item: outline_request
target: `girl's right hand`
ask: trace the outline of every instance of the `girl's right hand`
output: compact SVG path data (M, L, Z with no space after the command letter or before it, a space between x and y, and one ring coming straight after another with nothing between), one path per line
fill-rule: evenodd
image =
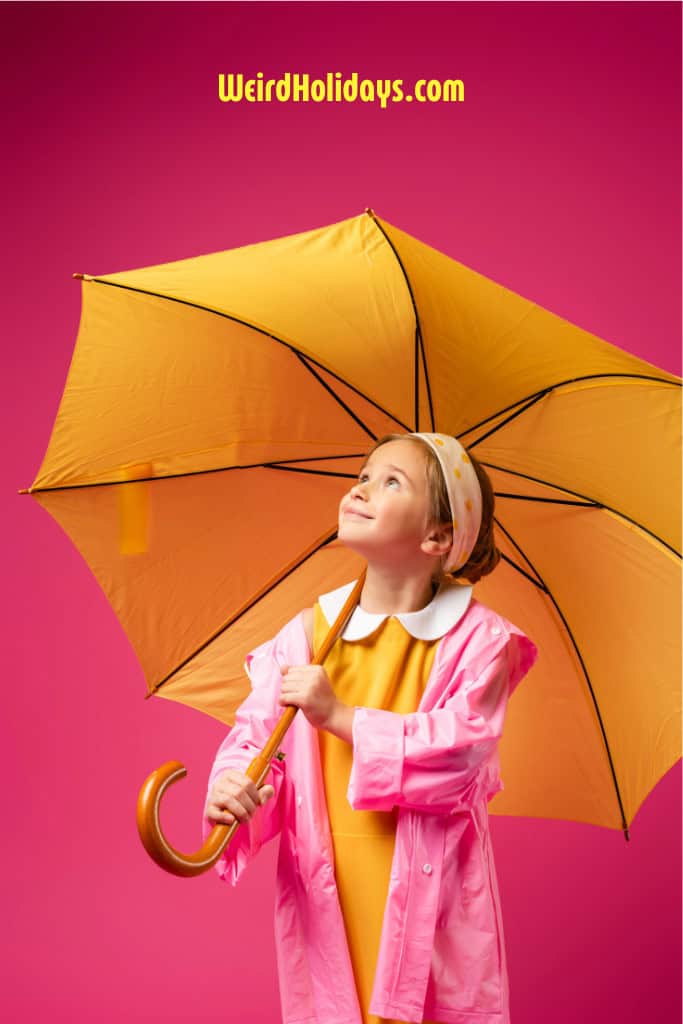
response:
M231 825L236 819L242 823L247 822L258 808L266 803L274 794L274 787L267 784L258 789L253 781L246 774L232 769L228 769L218 776L210 791L205 810L206 817L217 823Z

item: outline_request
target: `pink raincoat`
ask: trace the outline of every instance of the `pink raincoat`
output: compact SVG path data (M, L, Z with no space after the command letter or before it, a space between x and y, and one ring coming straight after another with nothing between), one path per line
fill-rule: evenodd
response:
M398 810L394 853L370 1013L407 1022L438 1021L447 1024L509 1024L509 1002L506 957L498 889L489 834L487 803L501 788L497 745L502 732L508 697L536 660L537 648L517 627L474 599L456 624L441 638L418 711L406 715L358 707L353 722L353 763L347 797L353 809ZM316 730L298 713L283 743L284 762L274 761L270 778L276 794L247 824L240 826L217 868L222 878L235 884L262 844L280 834L275 916L275 932L283 1021L287 1024L362 1024L335 881L333 849L327 814ZM308 664L311 656L301 613L246 658L253 691L238 710L235 724L217 754L208 786L228 767L244 771L269 736L283 709L278 702L282 665ZM204 820L205 836L214 823Z

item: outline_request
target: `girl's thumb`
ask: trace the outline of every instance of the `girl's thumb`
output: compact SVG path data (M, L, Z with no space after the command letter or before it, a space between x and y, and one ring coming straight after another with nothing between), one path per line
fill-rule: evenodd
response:
M268 800L274 796L274 787L270 785L265 785L260 788L259 793L261 805L264 805Z

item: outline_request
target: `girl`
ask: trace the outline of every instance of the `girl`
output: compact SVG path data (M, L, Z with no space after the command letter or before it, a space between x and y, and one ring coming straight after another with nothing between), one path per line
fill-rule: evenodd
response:
M509 695L536 660L536 646L513 624L472 598L472 583L494 569L500 557L493 540L493 491L485 472L454 438L426 433L383 437L372 449L355 484L340 502L338 537L368 561L361 599L322 667L309 664L354 583L324 595L246 659L253 691L237 712L236 723L219 750L209 782L204 833L217 823L243 822L218 865L220 876L235 884L249 860L267 840L280 833L275 931L284 1024L476 1024L509 1024L507 971L498 889L489 836L487 803L501 788L497 748ZM243 772L270 734L285 704L301 708L283 742L284 761L274 761L269 783L258 790Z

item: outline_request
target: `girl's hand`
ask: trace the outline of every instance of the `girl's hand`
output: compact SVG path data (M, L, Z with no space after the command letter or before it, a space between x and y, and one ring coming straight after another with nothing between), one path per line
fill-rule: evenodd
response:
M301 709L310 723L317 729L326 729L337 705L340 704L335 695L328 676L324 668L318 665L304 665L294 667L282 666L281 671L283 676L280 701L281 705L294 705Z
M245 774L236 770L229 769L219 775L210 791L205 810L205 816L216 823L232 824L236 819L243 823L249 820L257 809L268 801L274 794L274 786L264 784L259 790L253 781Z
M318 665L304 665L295 667L281 666L282 677L280 704L298 706L313 726L330 732L349 743L352 743L352 726L355 709L338 700L334 693L328 676L324 668Z

